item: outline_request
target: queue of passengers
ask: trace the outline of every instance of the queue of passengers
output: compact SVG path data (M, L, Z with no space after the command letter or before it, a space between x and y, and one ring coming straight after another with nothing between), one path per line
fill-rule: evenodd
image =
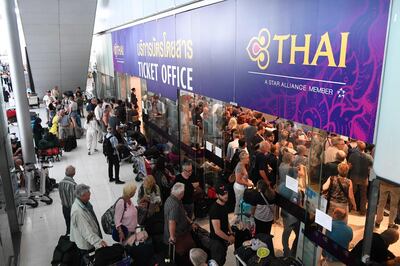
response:
M353 237L353 230L348 224L348 216L352 212L358 215L365 215L367 206L367 192L373 159L373 146L360 141L350 139L346 141L340 136L333 134L326 136L320 131L311 130L288 121L269 121L260 113L231 106L226 108L225 116L218 121L219 128L224 131L226 138L225 176L233 177L214 184L216 196L208 211L210 229L207 259L218 265L225 265L228 246L235 243L237 237L228 220L229 185L233 185L235 200L234 213L239 220L242 213L243 200L246 189L255 186L260 195L252 207L250 215L255 225L255 232L270 235L272 226L280 215L283 222L282 244L284 257L294 257L296 253L300 221L284 209L279 213L270 195L276 192L304 207L304 196L306 188L321 177L320 193L324 192L330 203L327 212L333 219L333 226L329 236L347 250ZM140 195L137 207L126 213L133 203L131 199L136 192L136 186L130 182L125 185L122 197L116 204L115 220L117 241L123 244L135 233L134 229L142 218L139 210L146 197L149 207L152 203L152 215L160 220L151 220L149 216L146 230L161 220L163 224L162 236L163 250L172 244L176 247L178 265L189 265L190 259L192 264L205 254L195 249L198 245L191 232L197 229L194 212L195 200L194 195L201 185L193 170L193 163L188 161L182 164L182 171L178 173L166 170L165 165L159 173L147 176L140 189ZM95 215L86 217L81 212L82 207L90 213L94 210L88 203L90 198L90 188L85 185L78 185L69 191L70 201L68 205L70 215L71 240L77 244L83 258L94 248L110 245L103 240L98 222L89 220L86 224L90 229L81 230L81 221L85 219L94 219ZM102 142L105 128L112 136L117 129L114 125L113 116L121 119L118 107L124 105L119 101L112 108L110 103L92 99L87 108L89 113L88 124L94 128L90 134L89 154L94 152L96 140ZM371 251L371 258L378 262L394 259L394 255L388 251L388 247L399 239L396 224L398 197L392 196L388 229L381 234L374 234L373 244L378 248ZM387 195L395 192L398 187L385 183L381 188L380 204L382 211L378 210L376 227L380 226ZM298 179L298 192L295 196L286 189L286 178ZM199 115L195 115L197 125L202 125L202 114L207 107L206 102L193 107ZM324 260L328 263L339 261L332 254L324 253ZM360 242L351 252L352 256L359 256ZM289 246L289 237L293 231L297 238ZM156 233L149 229L147 237L155 239ZM110 182L114 178L109 172Z

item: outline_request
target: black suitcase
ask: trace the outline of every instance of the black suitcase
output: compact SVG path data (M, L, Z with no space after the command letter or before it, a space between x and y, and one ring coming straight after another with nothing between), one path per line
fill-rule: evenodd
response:
M80 261L80 258L79 251L75 243L71 242L68 236L62 235L64 236L60 236L58 243L53 253L53 258L51 262L51 266L70 266L79 265Z
M64 147L64 151L67 152L69 152L76 148L77 146L77 144L75 136L70 136L65 139Z
M152 258L154 255L154 251L153 244L151 238L150 238L144 242L137 245L133 244L132 246L126 245L125 249L128 255L133 259L133 264L131 265L138 266L154 266L152 265L151 264L151 260L148 258Z
M95 251L94 264L94 266L108 266L111 264L116 263L122 260L126 257L125 254L125 250L123 246L119 244L115 244L112 246L104 247L100 248Z
M199 227L198 228L192 231L192 237L195 242L196 246L197 247L202 249L208 254L210 254L210 241L210 234L206 229Z

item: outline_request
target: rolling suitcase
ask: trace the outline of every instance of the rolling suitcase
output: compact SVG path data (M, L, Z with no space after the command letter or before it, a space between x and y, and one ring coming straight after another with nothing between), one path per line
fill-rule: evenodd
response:
M77 146L77 144L75 136L70 136L65 139L64 147L64 151L67 152L69 152L76 148Z
M172 266L176 265L175 260L175 244L169 243L168 248L168 254L164 261L164 264L162 265L168 265Z

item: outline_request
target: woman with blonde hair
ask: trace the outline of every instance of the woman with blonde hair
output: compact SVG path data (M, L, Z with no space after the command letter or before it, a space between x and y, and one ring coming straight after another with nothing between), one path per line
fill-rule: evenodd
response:
M116 202L115 207L114 221L116 230L114 230L112 235L114 240L120 242L124 242L130 235L134 234L137 226L137 210L132 201L131 200L134 196L136 192L137 188L134 182L129 182L124 185L122 197Z
M351 204L353 209L356 209L356 205L354 196L353 191L353 187L352 182L347 176L350 168L348 164L343 162L338 165L338 175L329 177L327 181L323 184L323 191L327 191L327 197L329 206L328 213L331 217L333 215L333 211L337 208L341 208L345 210L348 215L350 208L349 204Z
M159 212L160 212L162 203L161 198L161 194L159 186L156 183L155 179L152 175L148 175L144 180L142 185L139 190L138 197L138 203L141 209L145 210L143 213L144 217L140 217L140 223L142 224L146 218L148 218Z

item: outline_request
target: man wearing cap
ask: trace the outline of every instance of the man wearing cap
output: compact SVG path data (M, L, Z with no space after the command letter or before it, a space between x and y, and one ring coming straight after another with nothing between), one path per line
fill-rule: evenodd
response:
M210 224L210 241L211 259L215 260L219 265L225 265L226 257L228 246L234 243L235 239L232 232L228 219L228 210L226 204L228 200L228 191L224 185L219 185L216 189L217 195L217 199L214 203L210 208L209 214Z

